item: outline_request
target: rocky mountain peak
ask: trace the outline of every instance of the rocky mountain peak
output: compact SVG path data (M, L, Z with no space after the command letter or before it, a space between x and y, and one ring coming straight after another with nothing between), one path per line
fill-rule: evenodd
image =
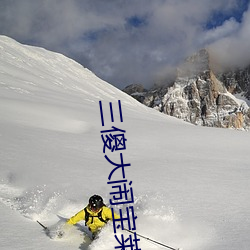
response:
M203 49L189 57L178 67L175 81L169 86L154 87L148 91L133 92L129 93L139 101L148 106L156 109L168 115L171 115L197 125L216 127L243 129L250 128L250 111L249 107L245 101L237 98L232 94L236 93L249 93L244 88L249 86L249 81L250 77L249 71L244 70L239 72L229 72L221 74L215 74L212 68L210 57L209 50Z
M206 73L206 72L210 70L210 66L209 53L206 49L201 49L201 50L189 57L178 67L177 72L177 77L193 77L197 75L201 75Z

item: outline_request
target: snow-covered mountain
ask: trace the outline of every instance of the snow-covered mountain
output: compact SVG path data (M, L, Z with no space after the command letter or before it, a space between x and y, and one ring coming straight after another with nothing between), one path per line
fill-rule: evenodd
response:
M250 103L250 66L246 66L248 67L241 68L224 70L224 72L219 72L216 74L219 80L224 83L227 89L230 93L237 94L241 96L241 98L244 97L246 98L248 103Z
M112 222L102 231L99 238L92 243L83 235L84 223L69 229L62 239L49 239L36 222L37 218L52 229L59 220L58 215L68 218L84 207L87 203L90 195L96 193L102 195L108 207L111 189L107 183L109 174L114 167L104 158L101 130L115 126L126 131L126 149L123 153L124 162L132 164L126 170L126 177L131 180L135 199L134 206L136 216L136 232L152 239L173 247L180 247L186 250L233 250L237 249L248 250L250 245L249 232L250 204L249 197L250 193L249 148L250 134L241 131L218 129L195 126L142 105L131 97L98 78L91 72L65 56L39 48L22 45L8 37L0 36L0 203L1 221L0 248L6 250L21 249L54 249L111 250L118 244L114 236ZM141 238L139 245L142 250L163 249L163 247ZM99 101L102 102L105 126L102 126ZM118 162L119 158L116 152L107 152L108 156ZM123 123L119 114L118 99L121 103ZM113 123L110 117L110 101L113 105ZM125 204L113 207L125 209Z
M248 105L250 101L248 100L250 87L249 68L241 70L229 71L222 73L217 71L213 67L208 50L204 49L191 56L178 68L176 78L171 86L157 86L148 91L139 89L138 86L131 85L124 89L124 92L128 93L147 106L155 108L161 112L181 119L194 124L212 127L217 127L243 129L249 129L250 125L250 109Z

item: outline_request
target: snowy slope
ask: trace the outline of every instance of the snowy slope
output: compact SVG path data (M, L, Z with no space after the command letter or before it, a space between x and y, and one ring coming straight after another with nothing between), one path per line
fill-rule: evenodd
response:
M91 72L75 62L61 55L39 48L22 45L9 38L0 36L0 198L1 223L0 249L84 249L97 250L102 249L111 250L116 245L112 225L108 225L102 232L99 239L91 244L78 227L73 227L62 240L51 240L42 231L41 227L35 222L38 219L51 227L59 220L57 216L69 217L84 207L90 195L97 193L103 196L107 204L112 190L107 183L109 174L113 167L105 160L100 132L103 128L101 124L99 101L103 104L106 129L114 125L126 131L127 146L123 160L132 164L126 170L126 174L133 183L133 189L136 201L134 205L138 218L136 224L138 233L174 247L181 247L185 250L208 250L217 249L224 250L237 249L246 250L250 248L249 230L250 220L250 187L249 148L250 136L248 132L206 128L193 126L159 113L142 105L109 84L98 78ZM139 244L142 250L164 249L158 245L142 239ZM113 102L114 116L114 124L109 120L109 102ZM124 123L120 123L117 100L121 100Z

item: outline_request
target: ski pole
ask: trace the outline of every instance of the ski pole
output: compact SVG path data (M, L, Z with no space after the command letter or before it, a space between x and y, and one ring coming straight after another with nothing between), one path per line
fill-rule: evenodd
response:
M42 224L42 223L37 220L37 223L43 227L45 229L43 230L48 230L48 228Z
M147 240L155 243L162 246L172 250L182 250L179 248L174 248L166 245L157 241L156 241L144 236L137 233L135 234L138 235L138 236ZM136 233L134 232L133 232L125 228L124 229L124 230L132 234Z

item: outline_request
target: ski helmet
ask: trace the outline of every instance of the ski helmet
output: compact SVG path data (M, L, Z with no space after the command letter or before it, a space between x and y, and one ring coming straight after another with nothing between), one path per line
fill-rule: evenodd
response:
M94 195L90 197L89 201L89 205L92 211L93 210L99 210L104 205L102 197L98 195Z

